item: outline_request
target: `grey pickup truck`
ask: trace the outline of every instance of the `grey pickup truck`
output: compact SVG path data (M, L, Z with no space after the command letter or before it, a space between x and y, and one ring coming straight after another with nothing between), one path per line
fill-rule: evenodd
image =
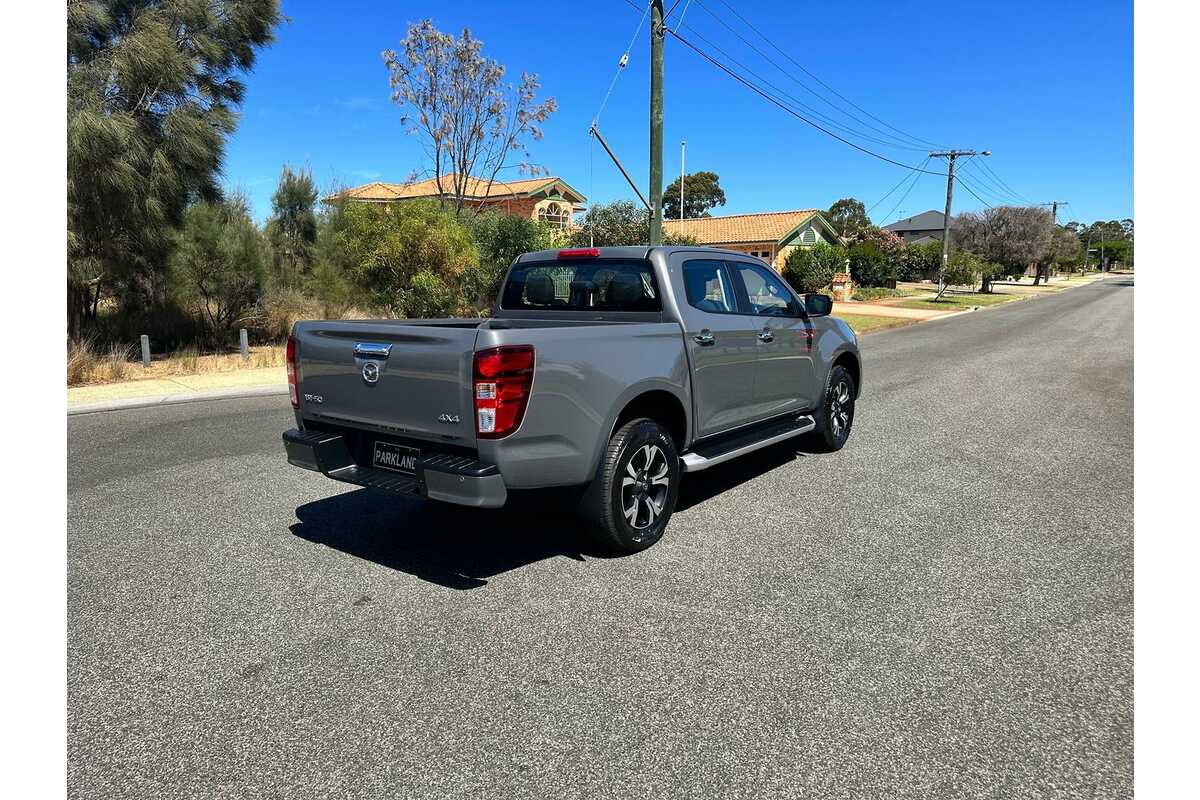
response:
M282 434L289 463L340 481L467 506L500 508L514 491L570 486L584 521L607 550L628 553L650 546L661 537L675 506L683 473L699 471L795 436L806 435L823 451L840 450L849 436L863 376L856 336L844 322L829 316L833 302L826 295L797 295L763 260L740 253L709 248L640 246L553 250L521 254L509 268L491 317L477 319L313 321L296 322L287 347L289 384L297 427Z

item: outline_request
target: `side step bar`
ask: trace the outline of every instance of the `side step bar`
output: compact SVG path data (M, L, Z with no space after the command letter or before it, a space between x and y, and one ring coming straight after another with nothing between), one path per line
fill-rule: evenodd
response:
M814 419L808 415L800 415L753 426L749 429L719 436L708 442L701 442L691 451L681 457L684 472L697 472L810 431L817 427Z

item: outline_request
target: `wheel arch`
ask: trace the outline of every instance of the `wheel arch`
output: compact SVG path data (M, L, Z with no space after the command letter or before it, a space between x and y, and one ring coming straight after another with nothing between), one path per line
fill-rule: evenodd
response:
M861 373L861 363L858 354L851 350L844 350L836 355L831 365L830 370L832 373L833 368L839 366L843 366L850 374L854 382L855 392L856 399L861 393L862 388Z
M675 393L662 388L646 388L627 400L616 415L609 429L606 441L625 423L639 417L646 417L654 420L664 426L672 437L679 452L683 452L688 441L689 431L689 420L684 403Z

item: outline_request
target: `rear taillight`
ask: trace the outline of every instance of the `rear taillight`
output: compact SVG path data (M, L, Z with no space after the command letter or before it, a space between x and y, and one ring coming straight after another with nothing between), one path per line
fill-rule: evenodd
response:
M290 399L293 408L299 408L299 398L296 368L296 359L297 343L295 337L289 337L286 348L286 365Z
M533 379L534 365L534 348L530 345L496 347L478 351L474 355L474 375L473 392L477 437L487 439L496 439L509 435L520 426L527 404Z

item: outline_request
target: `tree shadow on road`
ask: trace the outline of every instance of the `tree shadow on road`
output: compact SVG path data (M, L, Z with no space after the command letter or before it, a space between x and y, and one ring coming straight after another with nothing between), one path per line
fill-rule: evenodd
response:
M475 589L486 585L490 577L559 555L581 561L589 552L581 534L579 522L547 501L542 509L529 509L524 502L511 509L484 510L461 507L363 489L304 504L296 509L297 522L289 527L293 535L452 589Z

